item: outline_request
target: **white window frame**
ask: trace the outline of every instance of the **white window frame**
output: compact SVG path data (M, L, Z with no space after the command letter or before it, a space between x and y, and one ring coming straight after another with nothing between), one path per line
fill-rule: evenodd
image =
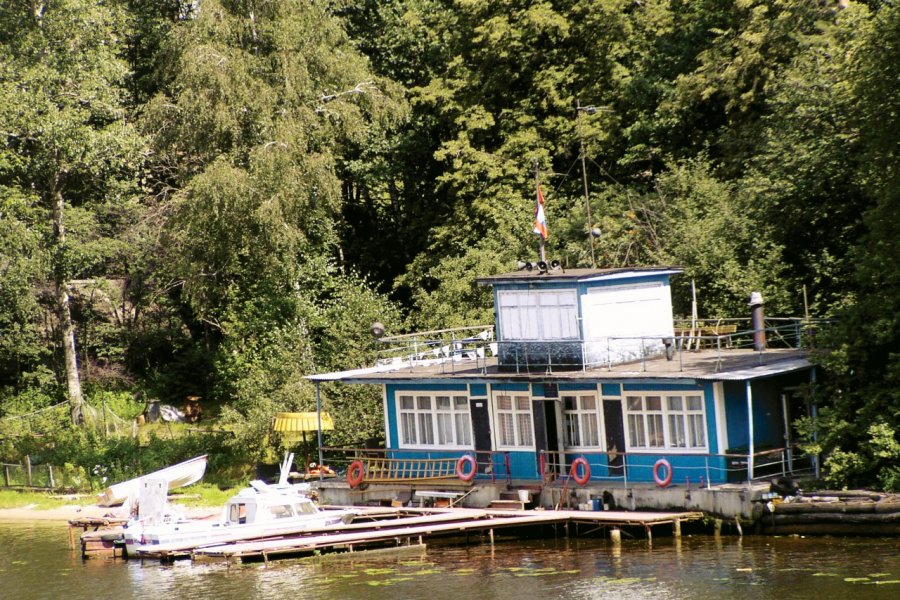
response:
M548 290L503 290L498 292L499 339L506 341L538 341L577 340L581 338L578 316L578 295L576 289L567 288Z
M565 449L598 449L603 450L605 446L604 424L602 410L602 400L596 391L580 391L576 392L560 392L560 397L563 419L563 433ZM586 421L593 420L596 430L596 444L586 443L584 434ZM584 408L584 401L588 399L593 400L594 408ZM572 428L577 428L577 443L571 443L573 439ZM572 400L574 409L567 409L567 400Z
M396 393L395 400L397 419L398 447L414 449L422 448L439 449L474 449L470 401L466 392L452 391L404 391ZM440 425L441 417L450 418L452 443L441 443L442 433ZM449 398L449 407L439 407L439 398ZM410 442L407 431L411 426L414 430L415 440ZM404 399L412 399L411 408L404 406ZM465 408L458 407L458 400L465 400ZM459 430L460 416L462 420L464 429Z
M688 453L707 452L709 445L705 404L703 392L694 391L668 392L625 392L623 399L623 410L626 439L626 450L630 452L669 453ZM689 399L695 400L699 408L689 408ZM689 445L697 442L698 432L702 438L702 445ZM659 441L659 445L652 445L653 440Z
M494 426L494 442L497 450L503 450L518 451L535 449L534 430L534 421L531 398L528 392L511 392L499 391L494 393L492 402ZM513 443L506 443L504 434L509 432L511 427ZM504 399L509 399L508 409L505 405Z

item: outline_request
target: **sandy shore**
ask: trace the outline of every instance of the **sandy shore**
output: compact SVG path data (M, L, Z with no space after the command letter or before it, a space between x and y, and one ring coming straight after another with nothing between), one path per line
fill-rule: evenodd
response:
M74 519L91 518L113 518L117 519L127 517L127 513L119 507L105 507L94 505L68 505L50 509L42 509L31 506L25 506L18 508L0 509L0 521L54 521L67 522ZM209 507L192 507L185 510L185 515L192 518L207 518L219 514L221 509Z
M0 509L0 521L59 521L66 522L73 519L84 518L101 518L106 517L123 518L124 513L114 508L91 505L86 506L72 505L67 505L50 509L42 509L31 506L26 506L19 508Z

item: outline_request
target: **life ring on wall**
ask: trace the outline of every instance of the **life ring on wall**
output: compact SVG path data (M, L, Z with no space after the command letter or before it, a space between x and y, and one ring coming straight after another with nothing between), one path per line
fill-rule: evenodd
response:
M477 467L475 459L470 454L465 454L459 458L456 464L456 473L459 479L464 482L469 482L474 478L477 471ZM466 464L470 465L469 470L466 470Z
M363 482L365 471L365 467L361 461L355 459L349 466L347 474L347 481L351 488L356 488Z
M587 484L591 476L591 470L589 464L585 458L579 457L574 460L571 464L570 471L571 476L577 484L582 485ZM579 478L579 466L582 467L583 474Z
M656 484L660 487L666 487L671 483L673 476L673 470L671 465L665 458L661 458L653 465L653 477ZM661 469L665 469L665 477L661 475Z

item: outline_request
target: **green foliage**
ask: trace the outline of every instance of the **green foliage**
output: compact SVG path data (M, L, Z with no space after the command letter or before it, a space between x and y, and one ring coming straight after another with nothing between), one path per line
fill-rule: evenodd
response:
M749 291L762 291L769 314L800 314L805 287L813 316L840 317L819 339L833 351L822 355L817 444L828 456L834 481L876 480L895 488L889 440L898 427L900 281L893 265L900 261L897 77L900 9L888 3L849 2L608 0L591 3L509 0L490 2L423 0L251 3L224 0L142 3L66 1L8 4L0 14L0 417L45 414L3 422L4 433L49 435L76 455L75 470L102 459L119 475L130 471L127 444L69 432L56 405L65 394L56 283L69 290L81 372L90 400L134 416L141 397L179 404L187 394L202 395L207 416L237 435L220 449L268 461L283 443L269 432L273 412L314 408L314 388L304 374L369 365L378 350L368 331L377 319L393 333L491 322L491 291L475 279L509 270L538 253L531 227L536 173L542 182L550 231L546 253L568 267L680 265L686 274L673 280L677 312L690 311L690 281L697 282L700 317L741 316ZM348 444L383 433L377 390L323 385L322 402L338 423L329 441ZM161 462L192 449L156 440L165 449L147 462Z
M877 422L869 426L857 450L847 450L837 447L830 451L825 462L826 472L826 481L833 485L840 487L865 485L873 475L878 483L878 487L887 491L900 491L900 473L896 464L900 458L900 445L896 431L886 423ZM849 429L848 424L831 424L827 423L827 436L832 437L842 429Z

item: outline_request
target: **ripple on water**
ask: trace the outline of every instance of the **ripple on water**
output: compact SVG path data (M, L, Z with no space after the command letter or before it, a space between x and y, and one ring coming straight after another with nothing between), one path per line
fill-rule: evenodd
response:
M465 546L432 543L426 551L337 560L292 560L236 566L182 562L166 566L157 563L100 559L84 561L69 549L66 528L58 524L0 524L0 574L3 584L2 597L21 598L113 599L212 598L227 600L252 597L306 599L364 598L368 600L489 598L503 600L618 598L663 600L702 597L742 600L778 598L828 600L861 597L872 600L900 598L900 541L893 539L782 538L758 537L739 538L685 537L680 543L664 538L655 539L652 547L642 540L629 541L617 548L599 539L552 539Z

